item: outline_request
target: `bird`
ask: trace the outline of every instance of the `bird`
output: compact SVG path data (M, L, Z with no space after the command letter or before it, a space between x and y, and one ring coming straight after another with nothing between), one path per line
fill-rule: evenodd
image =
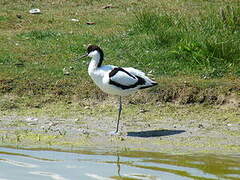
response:
M119 125L122 109L122 97L129 95L139 90L149 88L158 84L156 81L152 80L148 77L141 71L132 67L122 67L111 65L103 65L104 55L103 50L99 46L95 45L89 45L87 49L87 53L76 59L81 59L85 57L89 57L91 58L90 62L88 66L88 73L91 78L96 85L104 92L108 94L118 96L119 98L118 113L116 129L115 131L111 132L111 134L118 134L119 130Z

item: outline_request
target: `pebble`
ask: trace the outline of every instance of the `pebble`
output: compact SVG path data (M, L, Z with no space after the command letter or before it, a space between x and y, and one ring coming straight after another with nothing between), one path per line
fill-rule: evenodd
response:
M89 106L85 106L84 109L90 109L90 107Z
M79 22L79 20L78 19L74 19L74 18L70 20L73 22Z
M27 123L30 125L37 125L37 123Z
M87 25L95 25L97 23L93 22L86 22Z
M39 120L38 119L33 117L29 117L25 119L27 120L25 121L31 122Z
M22 19L22 15L18 14L16 16L17 18Z
M84 130L82 130L82 133L86 135L89 135L90 133L88 131Z
M149 112L149 110L143 109L142 109L138 112L143 113Z
M13 64L18 67L20 67L24 66L24 63L20 62Z
M66 69L68 68L63 68L63 74L66 75L70 75L70 72Z
M29 13L32 14L41 14L41 13L40 9L36 8L29 10Z
M116 8L113 6L112 5L112 4L107 5L102 7L104 9Z

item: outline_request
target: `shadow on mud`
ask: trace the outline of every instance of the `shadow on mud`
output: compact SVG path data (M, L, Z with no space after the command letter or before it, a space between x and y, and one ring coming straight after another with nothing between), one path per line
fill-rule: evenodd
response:
M142 137L146 138L150 137L154 137L167 136L174 135L186 132L185 130L151 130L149 131L132 132L127 132L127 136L138 137Z

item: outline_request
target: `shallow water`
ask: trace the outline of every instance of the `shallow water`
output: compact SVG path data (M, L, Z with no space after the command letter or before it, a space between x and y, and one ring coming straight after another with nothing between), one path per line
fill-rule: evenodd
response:
M177 155L149 152L130 151L124 152L111 152L108 150L88 150L84 149L70 152L53 150L29 150L6 148L0 147L0 180L78 180L85 180L92 179L103 180L118 179L133 180L137 179L146 180L160 180L204 179L240 179L240 155L230 155L226 156L220 155L219 156L213 155Z

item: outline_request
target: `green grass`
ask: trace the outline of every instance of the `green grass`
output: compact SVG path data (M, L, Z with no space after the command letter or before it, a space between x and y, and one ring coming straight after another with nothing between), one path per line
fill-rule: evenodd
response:
M221 0L214 1L194 0L179 1L175 0L154 1L117 1L86 0L76 1L59 0L53 2L49 0L37 1L0 1L0 16L0 93L18 95L25 104L35 104L32 102L47 102L71 98L77 95L79 99L97 96L103 96L101 92L94 86L87 74L88 59L77 62L71 60L84 53L88 44L96 44L101 46L106 54L106 64L115 64L121 66L132 66L153 74L157 81L171 87L181 85L186 79L190 79L191 83L197 86L204 87L214 81L217 87L220 78L225 82L235 85L239 81L240 73L240 5L238 1L230 1L226 2ZM32 15L28 13L29 9L37 7L41 9L42 14ZM116 7L108 10L101 8L109 3ZM85 25L89 21L97 22L95 26ZM16 107L10 102L3 102L8 107ZM63 68L69 71L71 75L64 75ZM79 19L79 22L71 22L72 18Z
M152 66L156 71L164 74L165 75L177 75L182 74L191 75L193 74L209 78L222 77L225 75L230 74L234 76L238 76L240 65L240 41L239 37L240 33L240 7L231 8L227 6L226 8L220 8L222 13L224 11L224 18L219 14L218 9L211 7L208 8L208 14L191 17L185 16L180 13L169 14L169 12L151 11L145 10L136 14L136 22L133 27L133 32L135 36L140 36L145 47L151 52L148 56L151 61Z

